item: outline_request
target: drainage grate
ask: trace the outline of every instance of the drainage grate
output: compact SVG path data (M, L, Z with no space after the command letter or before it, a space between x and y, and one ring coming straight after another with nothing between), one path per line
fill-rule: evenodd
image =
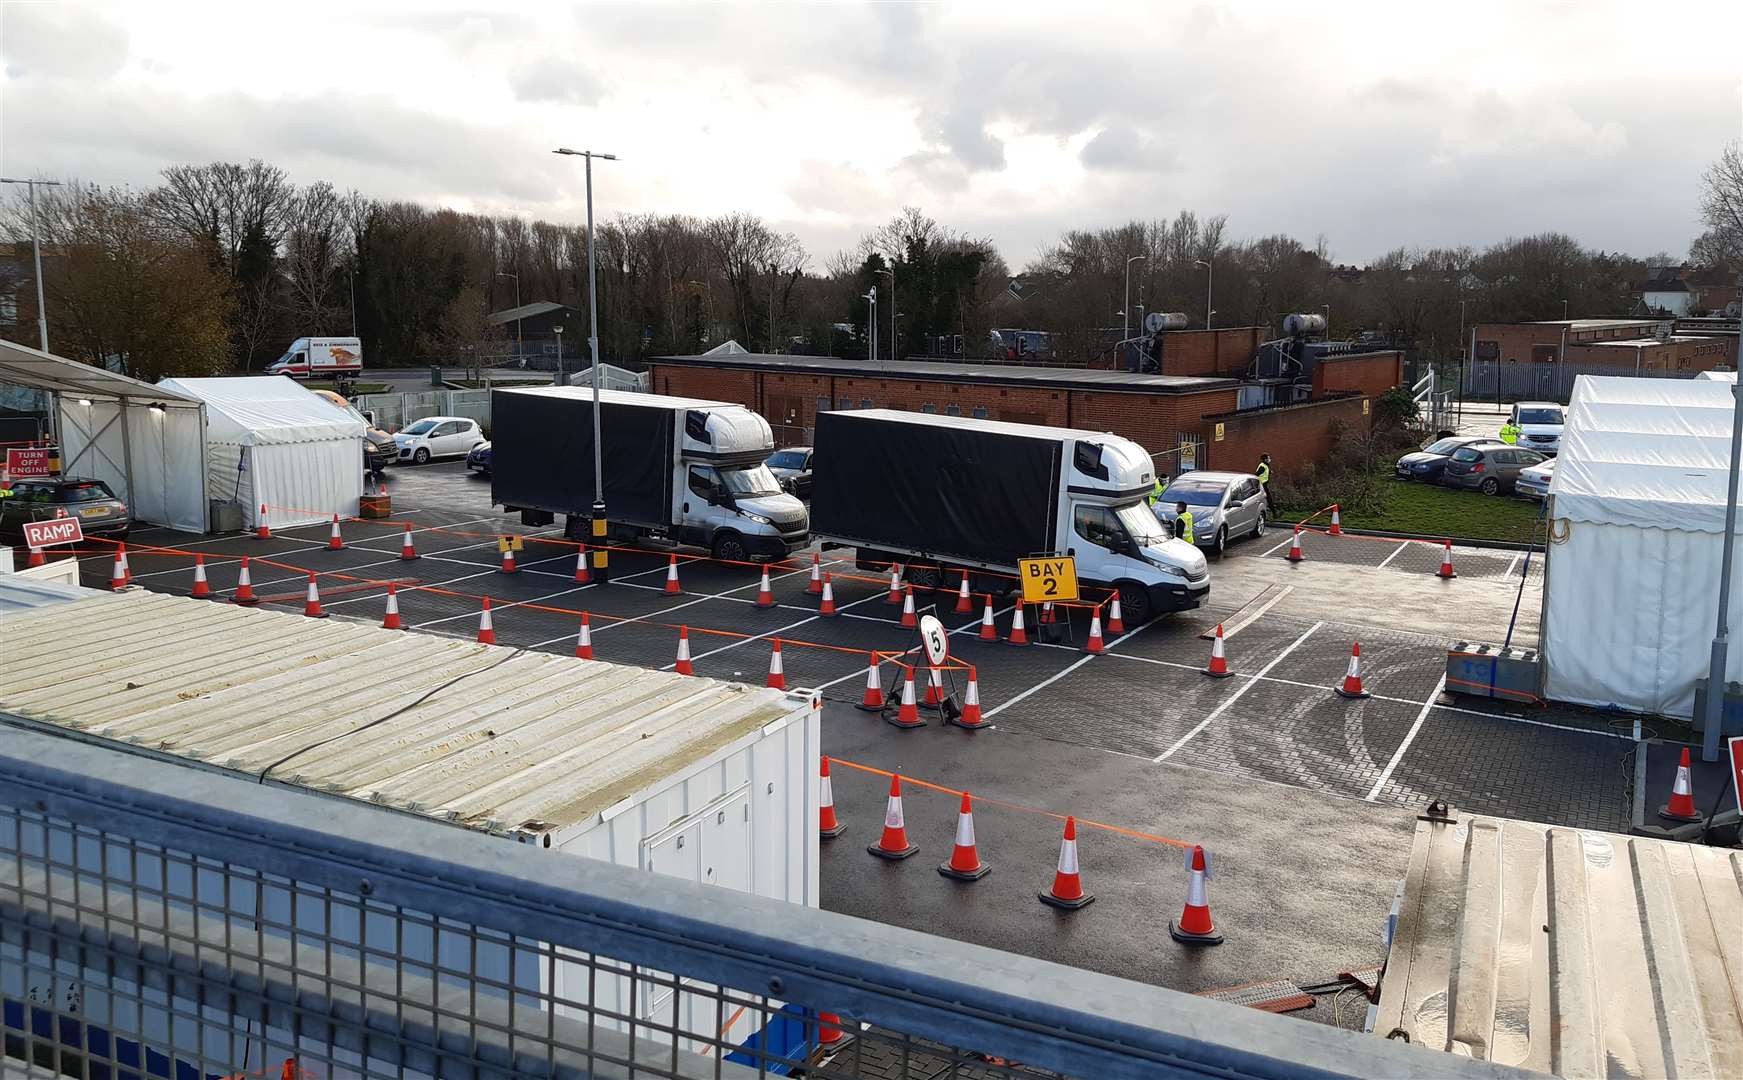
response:
M1282 978L1251 983L1222 989L1199 992L1196 996L1275 1013L1284 1013L1311 1007L1315 999L1294 983Z

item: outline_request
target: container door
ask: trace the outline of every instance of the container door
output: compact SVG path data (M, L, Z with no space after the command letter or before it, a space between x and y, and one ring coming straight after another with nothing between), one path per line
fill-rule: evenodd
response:
M713 804L712 812L704 816L702 823L702 837L703 881L744 892L752 891L750 807L748 789L742 789Z

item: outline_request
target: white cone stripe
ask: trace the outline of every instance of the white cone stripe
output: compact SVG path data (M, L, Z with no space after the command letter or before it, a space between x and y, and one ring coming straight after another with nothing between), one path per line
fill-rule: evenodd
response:
M911 674L904 681L902 705L911 705L915 704L915 693L913 680Z
M1207 899L1205 882L1203 873L1196 871L1190 872L1188 896L1186 903L1187 907L1207 907Z
M203 563L196 563L194 570L194 579L197 583L206 581L206 575ZM32 548L33 553L39 549Z
M965 693L965 705L979 705L977 682L972 678L968 681Z
M833 799L832 778L828 776L824 776L820 778L820 795L821 805L828 807L833 805Z
M238 585L251 584L250 577L250 572L248 566L242 566L239 573Z
M488 630L493 629L492 615L488 608L481 611L480 626L480 630Z
M1023 610L1020 603L1014 610L1013 621L1012 625L1014 630L1023 628Z
M1349 660L1346 677L1349 678L1359 678L1359 657L1353 654Z
M877 665L874 661L868 665L867 673L866 686L867 690L881 687Z
M1111 611L1111 619L1122 619L1122 614L1119 600L1117 596L1112 600Z
M1102 637L1102 627L1099 612L1092 616L1092 621L1089 633L1093 637Z
M1078 855L1075 840L1064 840L1062 844L1057 868L1059 873L1070 875L1077 875L1079 871Z
M783 672L781 653L777 651L771 654L770 674L779 674Z
M1690 770L1679 766L1677 770L1673 787L1673 795L1692 795L1692 787Z
M306 598L308 602L313 603L318 600L318 593L316 583L311 580L307 587Z
M931 668L929 671L929 681L931 686L942 690L942 677L939 668Z
M892 796L888 799L885 818L885 828L904 828L903 813L900 796Z
M394 592L387 595L386 612L389 614L398 614L398 609L397 596Z
M1220 634L1213 640L1213 650L1212 655L1213 659L1225 659L1224 640Z
M959 847L974 847L975 839L972 814L968 813L959 813L959 819L956 834L955 844Z
M677 659L682 660L690 660L690 651L688 639L680 639L677 654Z

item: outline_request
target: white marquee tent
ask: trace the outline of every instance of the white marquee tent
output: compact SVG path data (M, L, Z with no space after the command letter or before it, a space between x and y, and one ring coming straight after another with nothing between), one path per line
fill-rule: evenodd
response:
M363 438L366 425L284 376L168 379L157 385L205 402L207 419L206 438L207 484L213 500L240 504L246 528L256 526L262 504L268 506L268 523L276 528L315 523L333 515L356 516L363 491Z
M1735 385L1724 381L1581 377L1575 383L1550 492L1552 525L1544 600L1543 643L1547 695L1552 699L1687 718L1692 715L1695 680L1706 676L1717 615ZM1726 680L1743 680L1743 649L1731 649Z

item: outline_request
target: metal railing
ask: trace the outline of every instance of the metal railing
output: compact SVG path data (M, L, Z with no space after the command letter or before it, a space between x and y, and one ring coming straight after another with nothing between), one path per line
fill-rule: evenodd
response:
M969 945L562 853L337 796L317 794L9 725L0 748L0 1071L99 1077L741 1077L804 1071L810 1077L1003 1076L984 1054L1027 1062L1022 1074L1111 1078L1171 1076L1508 1076L1506 1069ZM821 1050L817 1039L839 1031L839 1043Z

